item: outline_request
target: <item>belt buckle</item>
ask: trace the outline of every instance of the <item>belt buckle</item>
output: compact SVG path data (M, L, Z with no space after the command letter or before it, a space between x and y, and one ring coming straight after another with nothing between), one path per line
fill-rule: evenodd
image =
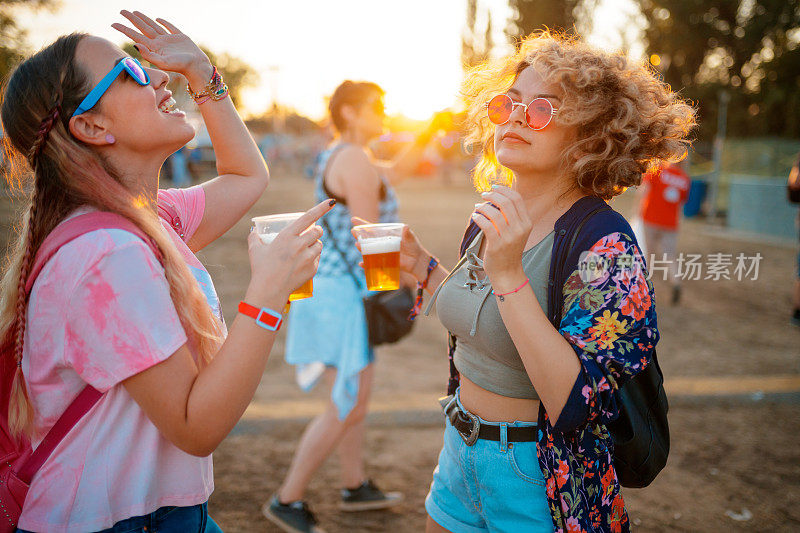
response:
M466 415L467 418L471 425L469 435L464 435L461 431L457 431L467 446L472 446L477 442L479 434L480 428L480 421L477 416L471 413L463 411L459 409L458 414L461 415Z

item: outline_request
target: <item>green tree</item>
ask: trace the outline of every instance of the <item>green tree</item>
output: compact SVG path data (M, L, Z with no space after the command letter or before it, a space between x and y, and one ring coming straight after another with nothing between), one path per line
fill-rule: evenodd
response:
M800 107L800 0L638 0L647 25L644 31L648 55L655 61L666 82L685 96L698 102L700 113L699 138L709 140L716 130L717 94L724 89L730 96L728 133L735 136L764 135L800 136L800 119L797 112Z
M305 134L319 132L322 128L318 123L290 108L281 107L281 108L274 107L258 117L250 118L244 122L254 136L260 134L276 132L275 128L276 122L282 124L281 133ZM276 120L276 113L280 115Z
M0 0L0 80L4 80L13 67L29 52L25 28L20 28L13 15L20 9L38 9L44 7L54 8L55 4L54 0Z
M467 0L467 6L466 25L462 34L462 47L461 56L463 68L466 70L488 59L494 47L491 12L487 10L486 15L487 19L486 26L483 32L476 28L476 22L478 11L477 0Z

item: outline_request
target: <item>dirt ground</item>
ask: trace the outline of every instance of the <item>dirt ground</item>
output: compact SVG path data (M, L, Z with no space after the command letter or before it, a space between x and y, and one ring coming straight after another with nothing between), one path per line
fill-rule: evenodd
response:
M657 283L658 316L662 337L657 350L671 395L670 415L672 448L669 464L656 481L645 489L623 491L636 530L644 531L800 531L800 413L800 389L789 387L774 394L743 386L744 377L785 378L800 384L800 329L788 324L791 285L796 269L797 244L738 235L699 222L686 221L678 244L682 253L762 254L757 280L685 281L681 305L669 306L669 294L663 283ZM405 503L391 511L350 514L337 512L339 479L336 460L329 461L310 485L309 500L327 532L423 532L425 517L423 503L441 444L442 420L436 409L436 398L442 394L447 374L444 331L435 317L421 318L410 336L397 345L379 349L376 382L367 439L368 472L382 488L404 491ZM239 425L215 453L216 490L209 503L211 514L226 532L278 531L261 516L260 508L280 484L305 423L323 407L327 393L321 387L306 395L294 385L293 369L283 361L283 336L274 348L254 402ZM453 265L464 224L477 198L464 177L464 184L445 186L433 179L407 182L398 187L402 219L415 229L427 247L447 264ZM214 280L229 322L250 277L245 241L250 221L244 220L200 254ZM306 209L312 205L312 182L274 168L271 186L251 212L252 216ZM677 385L696 382L698 378L725 378L722 395L703 395L703 385L691 395ZM612 205L628 216L632 211L632 198L625 194Z

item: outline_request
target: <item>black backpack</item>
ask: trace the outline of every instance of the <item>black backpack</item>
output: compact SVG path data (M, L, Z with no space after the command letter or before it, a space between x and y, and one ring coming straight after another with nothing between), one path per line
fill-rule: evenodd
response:
M650 363L617 391L618 418L606 425L614 441L613 463L620 484L625 487L640 488L648 486L665 466L668 458L670 442L667 414L668 403L663 384L663 375L654 349ZM572 233L563 240L569 243L559 256L557 263L551 266L551 272L560 273L562 285L571 272L564 272L567 260L583 227L596 214L611 208L604 202L600 206L587 211ZM556 305L549 306L551 323L558 329L564 302L562 289L553 292L557 297Z

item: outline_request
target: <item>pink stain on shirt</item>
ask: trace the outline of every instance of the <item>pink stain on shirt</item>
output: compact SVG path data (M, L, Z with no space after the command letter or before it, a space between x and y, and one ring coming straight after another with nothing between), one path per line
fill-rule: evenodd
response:
M88 294L87 309L89 316L94 322L96 327L101 330L106 329L106 320L109 314L109 308L115 297L114 289L102 278L97 270L93 269L97 279L97 283L87 283Z

